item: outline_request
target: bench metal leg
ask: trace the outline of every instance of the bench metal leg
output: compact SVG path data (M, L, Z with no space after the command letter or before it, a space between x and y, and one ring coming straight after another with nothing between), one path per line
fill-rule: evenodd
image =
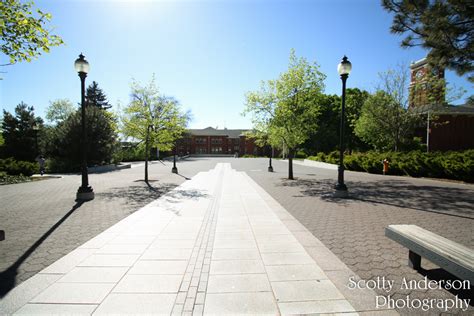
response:
M416 270L419 270L421 267L421 256L409 250L409 255L408 266Z
M5 240L5 232L2 230L0 230L0 241Z

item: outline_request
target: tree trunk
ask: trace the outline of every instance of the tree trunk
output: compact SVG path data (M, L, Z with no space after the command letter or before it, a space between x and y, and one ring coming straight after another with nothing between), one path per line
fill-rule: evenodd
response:
M293 164L294 150L290 149L292 150L288 150L288 167L289 165L288 174L288 179L293 180L294 180L293 173Z
M149 127L147 127L147 131L145 143L145 177L144 181L148 184L148 154L149 150L148 146L149 138Z
M351 134L349 134L348 139L348 144L347 144L349 155L351 155L353 150L353 138Z

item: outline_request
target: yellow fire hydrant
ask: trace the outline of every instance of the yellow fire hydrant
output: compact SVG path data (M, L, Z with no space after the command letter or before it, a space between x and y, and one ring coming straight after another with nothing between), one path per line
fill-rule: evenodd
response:
M387 172L388 174L389 168L389 161L386 159L385 159L382 161L383 165L383 174L384 176Z

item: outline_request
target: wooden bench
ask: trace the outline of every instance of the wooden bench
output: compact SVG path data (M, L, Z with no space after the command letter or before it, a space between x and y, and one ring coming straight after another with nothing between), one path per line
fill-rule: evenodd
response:
M409 249L409 256L408 265L414 269L419 270L421 266L421 257L425 258L454 275L463 280L469 280L470 284L474 284L474 251L469 248L426 230L415 225L389 225L385 230L385 235L389 238L395 241Z

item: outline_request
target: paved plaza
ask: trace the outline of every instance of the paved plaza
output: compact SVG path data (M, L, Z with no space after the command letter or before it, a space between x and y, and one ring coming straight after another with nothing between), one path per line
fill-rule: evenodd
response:
M346 200L333 199L331 195L336 171L295 164L295 181L286 180L287 162L274 161L275 173L266 172L268 159L194 158L178 163L180 175L170 174L171 164L153 163L150 170L151 188L142 182L143 167L91 175L90 181L96 193L96 200L76 205L73 199L80 182L80 176L72 175L63 178L0 187L2 199L0 222L7 236L0 244L0 280L2 295L0 311L7 314L15 312L35 313L52 310L85 313L110 313L117 307L125 314L129 306L142 307L144 312L213 314L254 312L271 314L318 313L370 313L375 311L382 315L395 312L375 308L375 294L388 294L379 290L350 290L347 285L351 275L367 280L383 276L396 282L392 297L433 298L449 299L473 294L465 291L451 293L445 290L399 290L402 277L419 280L426 275L431 279L451 278L425 260L422 273L411 270L406 266L408 251L384 236L384 228L391 224L414 224L473 248L474 186L423 179L388 177L351 172L345 172L351 198ZM402 309L398 312L412 315L422 311ZM159 307L146 303L155 299L160 302ZM463 313L458 309L449 312Z

